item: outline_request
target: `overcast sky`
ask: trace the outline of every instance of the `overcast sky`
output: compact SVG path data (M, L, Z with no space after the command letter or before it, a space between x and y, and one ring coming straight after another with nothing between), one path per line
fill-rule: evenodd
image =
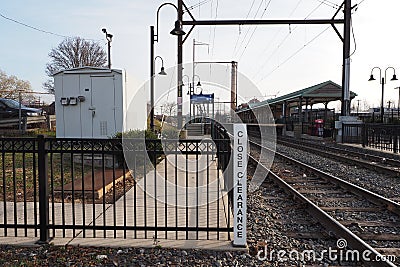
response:
M30 81L35 91L41 91L42 82L46 80L45 65L49 60L48 55L50 49L57 46L64 38L57 35L74 36L97 40L106 48L106 42L100 29L105 28L114 35L112 46L112 64L114 68L126 69L131 85L139 86L149 79L149 26L155 24L157 8L166 1L156 0L151 1L139 0L84 0L76 1L14 0L3 1L0 7L1 15L28 25L54 34L41 32L0 17L1 46L0 53L0 69L19 78ZM332 28L325 26L250 26L196 27L184 47L184 62L190 62L192 58L192 40L208 43L210 47L204 46L196 46L196 59L202 61L213 60L238 61L238 70L257 85L261 94L268 98L275 94L282 95L328 80L341 84L342 43ZM398 13L400 9L400 0L352 0L353 5L360 3L353 15L353 24L355 44L352 40L351 90L360 95L355 99L366 100L377 107L380 103L381 91L379 81L367 82L372 67L379 66L384 70L389 66L395 67L400 77L400 42ZM201 5L192 10L194 16L198 19L248 18L303 19L311 13L310 18L332 18L339 0L185 0L186 6ZM159 41L156 45L156 55L163 56L166 67L173 67L176 63L176 37L169 35L176 17L176 11L170 6L164 6L160 12ZM398 94L394 87L400 86L400 81L394 82L389 81L393 74L391 69L387 73L388 82L385 88L385 103L389 100L398 100ZM239 88L239 94L245 94L245 88ZM379 78L379 72L375 72L376 77Z

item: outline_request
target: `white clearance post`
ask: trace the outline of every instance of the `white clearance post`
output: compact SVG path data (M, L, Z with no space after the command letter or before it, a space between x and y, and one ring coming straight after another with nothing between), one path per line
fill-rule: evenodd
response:
M247 230L246 231L247 209L246 211L247 205L247 145L248 140L247 135L246 124L234 124L234 130L233 161L234 167L233 165L234 199L234 236L233 245L235 246L242 247L246 246Z

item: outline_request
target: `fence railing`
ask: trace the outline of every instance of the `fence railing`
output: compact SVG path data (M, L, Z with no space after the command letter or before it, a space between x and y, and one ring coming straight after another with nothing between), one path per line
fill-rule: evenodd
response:
M365 148L365 146L382 150L390 151L394 153L398 153L400 146L399 142L400 138L400 125L380 124L368 124L364 123L362 124L343 124L343 134L342 139L343 143L353 143L362 144Z
M224 181L221 168L225 166L226 155L229 145L229 140L163 140L119 139L59 139L40 136L36 138L0 138L1 154L0 171L0 236L34 236L45 242L54 237L95 237L203 239L230 239L229 233L233 231L230 219L232 215L223 195ZM220 168L212 168L215 160Z
M40 124L45 124L47 129L50 129L55 126L55 122L56 120L55 115L47 115L45 116L38 116L26 117L22 117L21 120L19 118L7 119L1 119L0 122L0 129L6 128L10 128L12 127L17 128L20 124L23 131L27 130L29 125Z

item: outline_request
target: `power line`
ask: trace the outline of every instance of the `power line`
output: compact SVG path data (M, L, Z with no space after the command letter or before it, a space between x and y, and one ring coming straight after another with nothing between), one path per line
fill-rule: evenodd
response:
M333 8L338 8L339 6L339 5L330 1L326 0L316 0L319 2Z
M248 34L250 30L250 28L247 28L245 35L242 40L237 51L233 54L237 54L237 53L241 48L244 42L245 41ZM261 9L261 7L264 2L264 0L261 0L260 5L259 5L255 15L254 14L254 18L256 18L260 9Z
M213 33L212 48L211 54L211 58L213 58L214 52L215 35L216 33L216 26L214 26ZM218 14L219 0L216 0L215 18L216 20L218 16Z
M201 6L211 1L212 0L202 0L204 1L199 1L199 3L193 5L188 7L188 10L192 10ZM185 13L188 11L184 10L184 14Z
M261 79L258 82L258 83L262 81L273 73L278 69L284 64L286 63L294 57L299 53L306 47L310 44L317 39L331 27L332 26L329 26L326 28L321 32L313 38L303 46L297 50L291 55L287 58L280 64L273 69L272 71L267 74Z
M240 37L241 33L240 26L239 24L239 32L234 48L232 55L233 58L234 53L235 55L236 50ZM248 19L248 17L254 5L255 1L256 0L253 0L250 8L246 16L246 19Z
M258 70L256 74L252 77L254 78L263 70L266 65L278 51L279 49L285 42L289 37L299 26L296 26L287 34L285 36L272 53L262 65ZM308 13L304 19L305 20L307 19L322 6L323 3L320 2L312 11Z
M244 54L253 37L254 33L255 35L255 31L256 31L258 26L256 26L253 31L245 47L244 48L244 49L241 54L238 61L240 61L240 60ZM268 8L269 7L272 0L269 0L269 1L266 6L261 16L261 18L264 16Z
M261 53L260 52L260 57L270 48L273 42L278 36L279 35L283 28L281 27L275 34L271 40ZM290 19L294 13L300 5L303 0L299 0L296 5L290 13L289 16ZM262 68L258 68L258 72L253 76L253 78L258 75Z
M38 28L27 24L14 19L6 16L0 13L0 17L4 18L5 19L15 23L31 29L44 33L60 37L67 38L73 38L70 36L68 36L56 33ZM101 41L101 39L88 39L84 38L82 39L93 41Z

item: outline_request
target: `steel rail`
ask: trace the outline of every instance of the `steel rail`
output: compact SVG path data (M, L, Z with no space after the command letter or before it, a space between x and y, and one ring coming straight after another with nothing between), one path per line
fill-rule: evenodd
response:
M375 161L380 161L384 160L386 164L391 164L389 165L400 167L400 161L393 158L389 158L384 156L375 155L373 154L354 151L348 149L343 147L343 148L328 146L325 145L324 148L325 149L333 151L344 154L348 154L353 156L362 158ZM300 141L296 140L294 143L304 145L310 146L318 148L322 146L320 145L312 142ZM283 138L281 137L277 140L280 141L289 142L293 143L293 140L287 139L289 138ZM341 145L339 146L343 146L345 145ZM378 152L381 153L383 152Z
M306 206L306 209L309 213L312 216L328 229L333 232L339 238L345 238L351 248L359 251L359 252L369 250L372 256L376 258L382 258L382 255L368 244L324 211L287 183L285 181L262 164L262 159L256 159L249 154L249 159L254 162L255 162L264 169L273 180L277 184L286 192L292 195ZM334 183L344 187L346 189L352 188L356 191L351 191L354 193L363 195L367 192L370 197L374 199L379 199L378 203L387 203L389 210L393 211L392 207L394 207L398 215L400 210L400 205L392 201L356 186L312 167L282 154L275 152L276 155L284 159L292 162L310 170L325 178L333 178ZM396 266L395 264L389 261L362 261L369 266ZM261 145L250 141L250 143L257 146L262 149L268 149ZM376 203L369 198L366 198L370 201Z
M400 204L397 203L391 200L359 186L353 184L335 176L302 162L278 152L275 152L275 155L280 157L314 173L330 182L334 183L344 189L348 190L348 191L363 197L369 201L375 204L380 205L400 216ZM248 141L252 144L257 146L262 149L271 150L266 147L252 141Z
M400 172L391 168L385 166L372 164L368 162L362 160L346 157L342 155L337 154L322 150L315 147L307 146L300 144L285 141L281 140L278 140L278 144L282 144L290 147L300 149L304 151L315 153L325 157L334 159L348 164L350 162L369 169L381 172L387 174L395 176L400 176ZM382 160L382 158L376 157L376 160ZM338 153L346 153L344 150ZM362 157L362 154L357 156Z

